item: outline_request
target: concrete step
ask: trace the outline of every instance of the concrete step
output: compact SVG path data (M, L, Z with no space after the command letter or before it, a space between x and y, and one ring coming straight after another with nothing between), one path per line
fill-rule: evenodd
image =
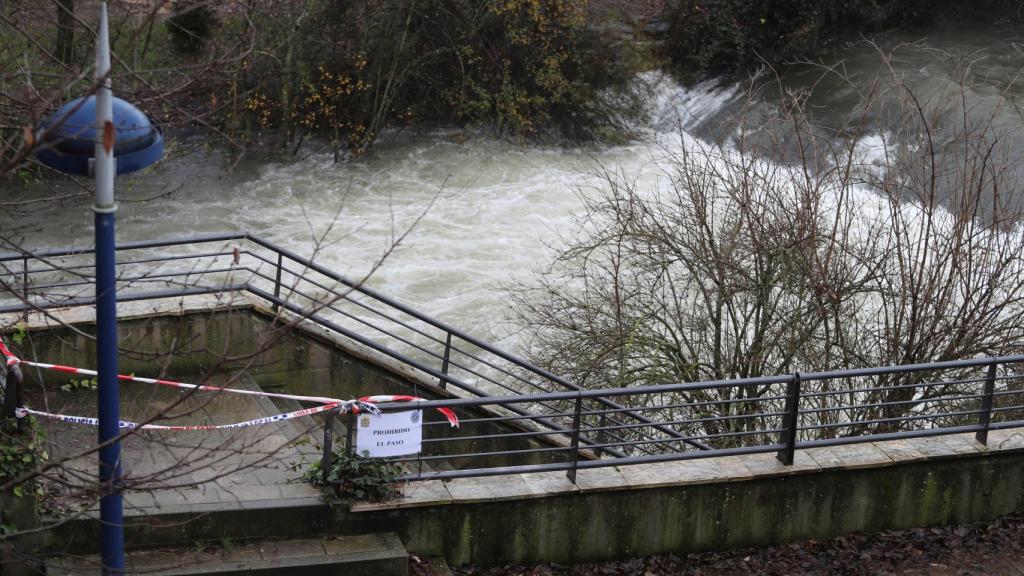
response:
M126 572L158 576L180 576L206 574L230 576L248 574L293 574L307 576L343 575L348 576L406 576L408 572L408 555L400 539L393 533L336 536L312 539L268 541L235 546L224 542L220 547L207 549L202 547L132 551L126 554ZM46 575L51 576L81 576L101 574L99 556L50 558L46 563Z

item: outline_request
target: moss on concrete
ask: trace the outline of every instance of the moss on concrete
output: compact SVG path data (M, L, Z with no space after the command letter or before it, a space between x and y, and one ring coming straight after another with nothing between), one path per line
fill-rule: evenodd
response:
M340 511L335 527L358 526L364 529L397 531L413 554L443 554L452 565L471 563L483 565L548 561L578 563L659 553L682 553L770 545L802 539L825 539L848 533L988 520L1018 510L1024 483L1024 453L1000 452L967 457L902 463L896 465L852 470L828 469L806 474L649 489L631 487L610 491L569 493L550 497L353 513Z

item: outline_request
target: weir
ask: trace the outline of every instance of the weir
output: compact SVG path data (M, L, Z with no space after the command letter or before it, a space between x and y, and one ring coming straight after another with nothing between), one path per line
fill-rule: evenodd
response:
M402 498L382 503L331 504L301 480L301 462L317 461L330 417L277 421L249 436L188 432L161 438L148 431L127 440L128 478L141 482L128 488L126 542L137 549L218 541L258 542L395 533L410 553L443 556L451 563L579 562L655 553L752 546L855 532L987 519L1022 509L1024 446L1020 356L628 389L586 390L266 241L246 235L221 235L119 246L122 372L267 392L350 399L375 395L409 395L427 399L411 404L424 410L422 453L397 459L403 468ZM0 256L5 266L3 322L23 359L88 367L93 357L90 252L72 249ZM64 467L83 482L65 482L55 505L44 511L45 538L23 542L27 554L82 554L95 550L95 518L87 502L90 465L72 458ZM251 398L241 405L222 396L167 418L171 390L129 393L125 409L137 421L156 415L160 422L213 423L270 416L310 405L280 398ZM68 378L39 372L24 396L31 409L48 393L50 410L89 416L88 392L58 391ZM56 458L88 445L93 429L43 420ZM84 507L61 520L52 515L71 509L75 495L86 498ZM454 410L462 427L455 430L434 407ZM351 416L339 416L343 427L330 438L344 445ZM410 409L407 403L379 403L384 412ZM724 415L708 411L718 405L742 406ZM721 395L757 387L757 396ZM37 511L29 510L21 522L36 525ZM271 562L259 551L251 562ZM165 461L194 465L162 467Z

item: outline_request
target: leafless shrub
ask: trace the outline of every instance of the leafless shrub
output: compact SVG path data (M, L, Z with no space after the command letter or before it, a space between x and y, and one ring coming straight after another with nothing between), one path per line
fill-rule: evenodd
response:
M528 328L532 358L590 388L744 378L804 371L917 363L1013 353L1024 343L1019 321L1024 310L1024 237L1014 199L1019 193L1012 142L994 122L995 109L980 115L965 96L968 80L940 103L924 104L895 71L885 67L874 85L857 87L864 96L858 111L833 133L815 126L804 109L808 93L788 93L756 121L741 114L727 138L709 143L681 133L678 146L664 147L660 165L667 185L655 190L641 189L629 175L603 168L600 194L588 194L577 232L549 269L514 291L517 318ZM810 399L805 408L851 406L804 416L804 425L833 424L806 434L821 437L937 424L940 418L895 422L901 415L956 412L953 400L939 408L929 400L977 387L977 379L946 373L813 382L806 391L873 390ZM664 403L729 402L663 410L660 419L701 418L688 428L697 435L777 428L778 417L736 418L745 414L780 412L781 401L761 401L780 392L778 387L740 386L671 396ZM899 122L880 135L871 128L882 116ZM765 110L753 89L744 110ZM942 377L944 384L930 386L928 376ZM717 444L748 442L733 436ZM977 405L976 400L964 399L959 407Z

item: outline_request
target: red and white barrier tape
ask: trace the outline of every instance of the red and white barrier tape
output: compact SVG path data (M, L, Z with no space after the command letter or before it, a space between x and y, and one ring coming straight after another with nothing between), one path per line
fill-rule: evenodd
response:
M370 403L399 402L405 402L424 401L424 398L417 397L406 395L373 395L359 398L359 402ZM442 407L436 409L446 417L451 427L459 427L460 425L457 416L451 409ZM359 407L357 404L353 409L354 413L358 413Z
M212 386L186 383L160 379L145 378L132 375L118 375L119 381L131 381L202 391L231 393L255 396L269 397L327 404L337 404L345 401L336 398L296 395ZM67 366L28 361L15 358L15 362L27 366L73 374L91 376L98 376L97 371Z
M203 385L126 375L118 375L118 380L138 382L201 391L220 392L321 403L322 406L257 419L239 423L224 425L169 426L159 425L142 425L140 429L169 430L209 430L227 428L240 428L318 413L341 407L340 413L346 413L350 410L357 414L363 408L372 413L380 413L372 404L386 402L406 402L423 401L423 398L406 395L374 395L348 401L335 398L286 394ZM97 371L80 368L22 360L14 356L0 338L0 354L6 357L8 366L18 364L77 375L98 376ZM30 414L62 421L82 424L97 425L95 418L72 416L23 409L23 415ZM441 407L436 409L444 415L452 427L459 427L459 422L455 413L450 409ZM140 426L130 422L119 421L120 428L135 428Z
M324 412L336 409L342 414L346 413L351 410L356 412L362 409L373 411L376 407L354 400L329 404L230 424L214 425L169 425L147 424L140 425L133 422L119 421L119 428L127 428L147 430L187 431L229 429L242 428L267 424ZM98 426L97 418L48 413L25 408L20 408L15 411L18 418L32 415L70 423Z
M0 339L0 355L6 358L6 365L11 366L16 364L20 362L20 361L6 346L2 339Z

